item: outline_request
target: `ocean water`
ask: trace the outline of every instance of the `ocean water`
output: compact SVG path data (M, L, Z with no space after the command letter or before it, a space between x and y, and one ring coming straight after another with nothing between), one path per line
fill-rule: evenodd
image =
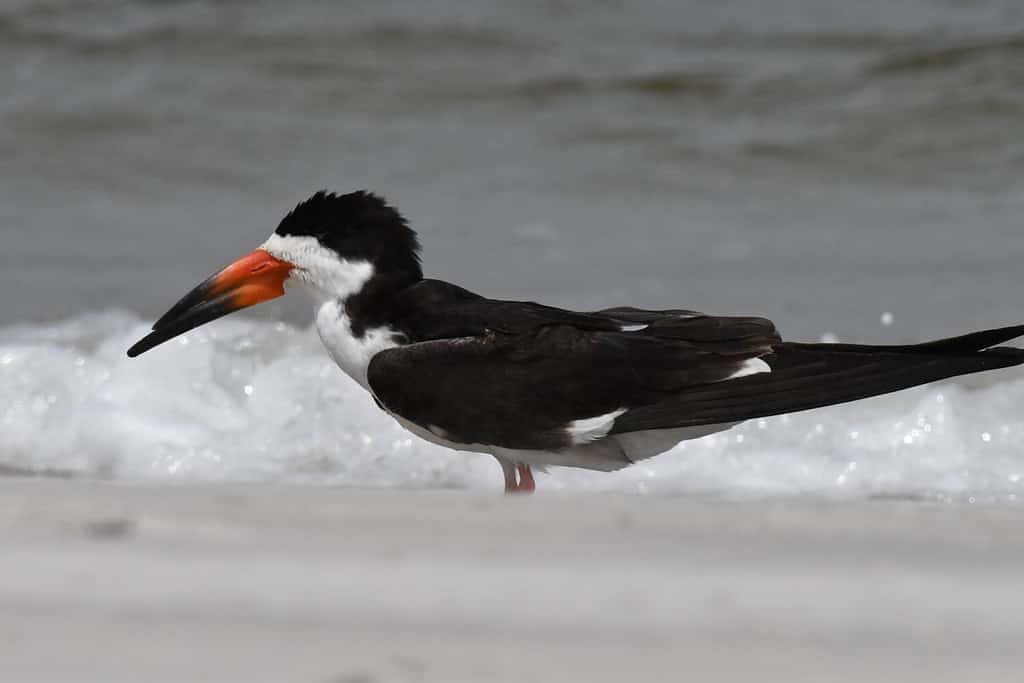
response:
M265 2L16 0L0 6L0 470L176 479L289 479L349 485L497 486L497 468L485 458L444 453L402 433L327 362L311 332L306 301L274 303L129 363L122 351L149 322L201 278L260 243L290 207L318 188L377 190L398 205L422 235L426 272L492 296L587 309L626 304L769 316L790 339L899 343L1023 321L1024 189L1024 7L1011 0L800 0L709 2L411 2ZM832 410L745 425L618 475L556 472L541 485L670 493L1013 497L1024 465L1016 374L916 390Z

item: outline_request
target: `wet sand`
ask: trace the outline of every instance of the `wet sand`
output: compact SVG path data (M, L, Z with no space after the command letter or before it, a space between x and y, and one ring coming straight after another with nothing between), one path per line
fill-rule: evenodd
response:
M1010 507L942 506L909 502L730 502L618 496L545 494L512 499L491 493L340 490L278 486L151 486L11 478L0 480L0 670L8 681L273 681L330 683L500 681L1017 681L1024 661L1024 510Z

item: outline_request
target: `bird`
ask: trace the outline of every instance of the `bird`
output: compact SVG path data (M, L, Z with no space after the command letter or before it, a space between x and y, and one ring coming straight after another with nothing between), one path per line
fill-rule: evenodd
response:
M536 488L534 472L554 465L612 472L662 453L681 442L727 430L744 421L854 401L960 375L1024 364L1024 349L999 345L1024 335L1024 325L990 329L924 343L888 346L784 341L771 321L762 317L715 316L684 309L648 310L626 306L579 312L531 302L491 299L446 281L423 277L419 237L400 212L379 195L365 190L342 194L321 190L294 206L262 245L204 281L173 305L127 353L132 358L192 329L233 312L279 297L294 287L306 290L315 302L315 326L329 355L345 374L368 391L379 407L420 438L457 450L489 454L501 464L506 493L532 493Z

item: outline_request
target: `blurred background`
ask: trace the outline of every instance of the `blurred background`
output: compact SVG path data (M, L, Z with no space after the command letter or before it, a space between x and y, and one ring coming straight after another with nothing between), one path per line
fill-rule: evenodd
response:
M426 271L496 297L537 299L582 308L624 304L768 315L791 337L816 338L828 331L844 339L875 341L959 332L962 328L1015 323L1022 318L1019 265L1024 258L1024 6L1012 0L830 0L610 2L380 2L374 3L7 0L0 16L0 322L50 321L93 309L124 308L152 318L198 280L263 240L289 208L316 189L373 189L397 204L423 236ZM307 304L289 302L288 319L308 322ZM265 307L257 315L281 317L280 307ZM891 330L879 323L885 311L895 316Z
M1020 271L1024 250L1024 7L1014 0L676 0L661 2L224 2L9 0L0 9L0 462L0 472L171 478L293 478L350 485L475 487L499 482L493 461L433 448L402 431L332 365L309 328L310 304L299 296L223 321L129 363L123 352L159 314L202 278L261 243L290 208L317 189L372 189L398 205L422 236L426 272L489 295L586 309L622 305L770 316L789 339L882 342L917 340L1024 321ZM540 485L691 493L981 497L1013 501L1024 489L1022 382L981 390L1013 373L992 374L795 417L756 421L612 476L562 471Z

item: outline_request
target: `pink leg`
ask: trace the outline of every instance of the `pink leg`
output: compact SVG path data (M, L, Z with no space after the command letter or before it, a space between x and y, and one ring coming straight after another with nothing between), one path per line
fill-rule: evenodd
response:
M505 482L505 494L516 493L519 491L519 485L516 478L516 468L510 464L507 467L504 462L502 463Z
M535 482L529 465L522 464L518 464L519 484L518 491L524 493L533 493L535 490Z
M496 457L503 470L505 487L505 494L522 493L533 493L535 490L535 483L530 466L523 464L517 464L503 458Z

